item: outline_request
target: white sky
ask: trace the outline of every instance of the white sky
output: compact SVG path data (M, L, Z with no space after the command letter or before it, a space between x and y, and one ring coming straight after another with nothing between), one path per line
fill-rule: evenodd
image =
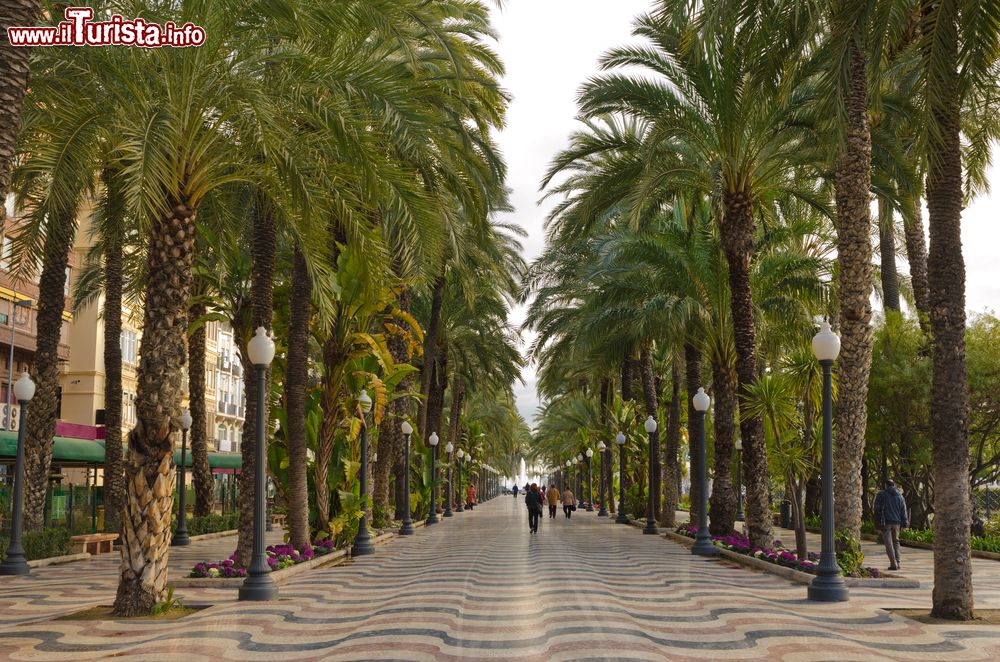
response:
M509 168L508 184L512 189L513 219L530 233L525 243L527 260L535 258L543 248L543 222L554 201L539 203L538 186L552 157L567 144L568 135L576 129L576 95L584 80L597 72L597 58L610 48L630 41L631 19L652 5L648 0L507 0L502 11L493 11L493 22L501 37L497 49L508 71L502 83L514 98L507 115L507 128L497 136ZM993 194L977 199L963 214L963 234L967 271L967 307L973 311L996 308L1000 299L1000 266L996 257L1000 237L1000 168L994 166L991 172ZM533 365L523 370L525 384L516 386L518 409L531 425L537 403ZM518 308L512 316L512 322L519 325L525 312ZM1000 161L1000 151L995 150L995 159Z

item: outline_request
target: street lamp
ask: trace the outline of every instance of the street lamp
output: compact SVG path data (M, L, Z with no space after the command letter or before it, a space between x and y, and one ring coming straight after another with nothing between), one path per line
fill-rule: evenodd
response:
M360 486L359 490L362 514L359 523L359 527L351 551L352 556L369 555L375 553L375 547L371 540L371 536L367 526L368 514L368 490L367 486L368 450L367 415L371 411L372 401L364 388L358 397L358 407L361 413L360 442Z
M467 451L464 458L466 463L467 479L471 487L473 480L472 482L471 463L472 459L471 452ZM467 510L472 510L475 504L474 505L470 500L467 505L468 506Z
M456 461L457 481L457 506L454 512L464 512L464 508L463 506L464 500L462 492L462 482L461 473L463 458L465 454L462 449L458 449L456 453L457 463Z
M647 505L646 522L643 533L649 535L654 535L658 534L658 530L655 519L655 500L656 496L654 488L655 483L654 468L655 445L653 436L657 429L657 421L650 415L646 420L644 424L644 428L648 435L649 453L649 481Z
M697 417L698 444L697 449L700 467L699 472L700 495L699 514L699 526L695 543L691 550L694 555L713 556L717 554L717 550L712 542L708 527L708 517L707 513L708 501L707 467L705 437L705 419L706 413L710 406L710 399L703 388L699 388L692 401Z
M626 469L625 446L626 440L625 436L622 432L618 432L616 438L616 443L619 447L620 453L619 478L620 485L619 506L618 513L615 522L621 524L628 524L628 518L625 511L625 483Z
M593 512L594 510L592 502L593 493L592 476L592 462L593 450L589 448L585 452L587 459L587 493L588 499L587 512Z
M448 458L447 479L447 495L445 509L443 515L445 517L453 517L451 505L454 488L451 479L451 472L452 454L454 450L454 445L450 441L446 444L445 449Z
M191 541L187 531L186 522L186 445L188 430L192 427L193 420L189 410L185 409L179 418L182 434L182 444L179 477L179 487L178 523L171 541L171 546L188 546Z
M831 331L830 324L825 320L821 323L820 330L812 340L812 348L823 369L823 437L822 460L822 486L823 490L821 556L816 576L809 586L807 593L809 600L829 602L848 600L849 594L837 563L834 538L835 525L834 518L833 466L832 447L832 367L840 351L840 338Z
M581 495L582 498L586 496L583 490L582 471L583 454L579 454L574 458L576 471L576 493Z
M248 344L248 355L257 372L256 433L253 519L253 548L250 567L246 578L239 590L238 599L250 601L266 601L278 599L278 588L270 574L264 547L265 509L266 440L265 429L266 424L265 407L266 371L274 357L275 345L262 325L256 329L255 335Z
M601 462L601 468L599 476L599 494L600 508L598 514L599 517L608 517L608 512L606 507L605 490L605 483L604 478L607 459L607 446L603 441L599 441L598 448L600 452Z
M435 454L435 448L439 442L439 438L436 432L432 432L428 440L428 442L431 447L431 495L430 512L425 525L432 525L439 522L436 511L437 498L436 477Z
M405 451L404 490L404 500L406 504L402 524L399 533L401 535L413 535L415 532L410 511L410 440L413 429L412 425L405 419L401 425L401 430L404 436Z
M743 522L745 519L743 504L742 471L742 439L737 439L735 443L735 449L738 453L737 468L737 488L738 504L736 516L736 521Z
M21 532L23 519L24 481L24 438L28 403L34 397L36 385L25 371L13 386L14 395L21 408L21 417L18 434L14 475L14 495L12 507L12 519L10 541L5 560L0 565L0 575L26 575L30 574L21 541Z

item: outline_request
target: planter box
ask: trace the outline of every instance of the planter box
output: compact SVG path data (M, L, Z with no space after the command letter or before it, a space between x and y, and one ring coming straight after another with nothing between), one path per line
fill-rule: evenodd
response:
M83 552L67 555L31 560L27 561L28 568L36 568L85 560L91 557L90 553Z
M344 548L315 558L311 560L271 572L271 577L276 583L280 583L305 571L343 563L349 556L349 549ZM168 584L176 588L207 588L238 589L245 581L245 577L225 578L205 578L183 577L168 581ZM396 533L381 533L372 537L372 544L382 544L395 537Z
M903 546L918 549L933 550L933 544L924 542L907 540L900 538L900 545ZM972 549L971 552L972 557L993 560L1000 560L1000 553L977 550ZM870 542L883 543L882 537L876 534L862 533L860 538ZM821 533L821 530L813 527L807 527L807 531L814 533Z
M716 546L719 556L745 566L782 577L801 584L810 584L815 576L811 574ZM844 577L845 583L848 587L887 588L920 588L920 581L894 576L877 578L866 578ZM671 540L687 547L693 547L695 540L672 531L667 533L666 537Z

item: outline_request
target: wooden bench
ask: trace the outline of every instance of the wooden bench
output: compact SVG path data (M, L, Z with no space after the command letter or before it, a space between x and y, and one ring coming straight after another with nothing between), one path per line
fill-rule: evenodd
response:
M285 526L285 522L286 516L285 514L272 514L272 524L277 525L283 527Z
M95 555L113 552L113 542L120 536L116 533L97 533L91 534L72 536L70 542L73 553L89 553Z

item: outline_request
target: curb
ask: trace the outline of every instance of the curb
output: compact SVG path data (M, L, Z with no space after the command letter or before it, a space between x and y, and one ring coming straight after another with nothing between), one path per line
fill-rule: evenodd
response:
M238 534L238 530L228 530L191 536L189 537L192 542L207 540L230 536Z
M811 584L815 575L776 564L716 546L719 556L748 567L782 577L801 584ZM849 587L884 588L920 588L920 582L917 580L900 577L861 578L844 577L845 584ZM666 534L667 539L687 547L692 547L695 541L688 537L668 530Z
M28 568L38 568L53 565L69 563L84 560L91 558L91 554L86 552L32 560L27 561Z
M280 584L290 578L309 570L329 566L340 565L350 558L349 548L340 549L305 562L270 572L273 581ZM243 585L245 577L222 578L182 577L167 582L174 588L199 588L238 589ZM376 545L384 544L397 535L393 532L379 533L372 537L372 543Z

